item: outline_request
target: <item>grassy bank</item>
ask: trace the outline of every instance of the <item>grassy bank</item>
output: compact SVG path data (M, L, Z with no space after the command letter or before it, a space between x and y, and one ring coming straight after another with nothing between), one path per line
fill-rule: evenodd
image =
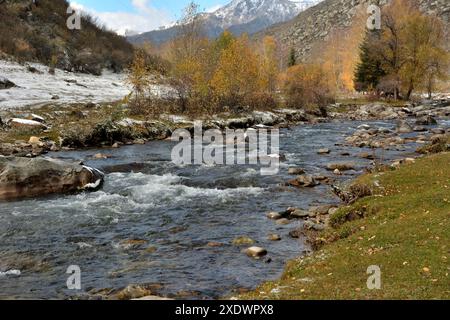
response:
M256 290L239 298L250 299L450 299L450 153L443 153L419 159L414 163L405 165L398 170L366 175L358 179L359 183L370 184L374 190L374 195L360 200L351 206L340 209L331 219L334 227L318 236L325 244L311 256L298 259L289 263L281 280L264 284ZM367 290L367 268L372 265L380 266L382 275L382 286L380 290Z

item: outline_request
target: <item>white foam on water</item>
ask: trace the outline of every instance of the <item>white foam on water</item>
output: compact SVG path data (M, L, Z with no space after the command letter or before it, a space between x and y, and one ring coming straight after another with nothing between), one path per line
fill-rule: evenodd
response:
M1 277L12 276L19 276L21 275L21 271L19 270L9 270L5 272L0 272L0 279Z
M62 218L68 213L75 215L86 215L95 217L106 216L118 218L114 215L145 214L153 213L152 209L181 205L197 204L200 202L213 204L225 203L260 194L265 189L252 187L229 189L218 189L191 187L181 184L182 178L173 174L159 175L150 175L142 173L113 173L106 176L103 190L91 193L84 193L36 203L28 214L39 214L43 211L49 213L60 212ZM119 223L117 219L112 219L111 224Z

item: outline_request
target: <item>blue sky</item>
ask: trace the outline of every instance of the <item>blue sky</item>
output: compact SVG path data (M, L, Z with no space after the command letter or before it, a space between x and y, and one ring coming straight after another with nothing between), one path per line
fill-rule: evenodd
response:
M152 30L172 23L180 17L182 10L191 0L116 0L112 1L108 0L74 0L70 1L75 8L80 8L98 17L100 21L113 30L122 31L127 29L140 32ZM194 2L199 4L202 11L211 11L232 0L198 0Z

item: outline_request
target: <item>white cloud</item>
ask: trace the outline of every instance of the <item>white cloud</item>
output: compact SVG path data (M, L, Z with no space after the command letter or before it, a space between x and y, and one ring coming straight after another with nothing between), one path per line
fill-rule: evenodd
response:
M71 6L76 10L82 10L98 18L100 22L110 29L115 31L120 34L124 34L129 31L142 32L153 30L170 23L171 19L167 13L156 9L151 6L148 0L132 0L132 4L136 9L137 13L123 12L99 12L73 1L71 2Z

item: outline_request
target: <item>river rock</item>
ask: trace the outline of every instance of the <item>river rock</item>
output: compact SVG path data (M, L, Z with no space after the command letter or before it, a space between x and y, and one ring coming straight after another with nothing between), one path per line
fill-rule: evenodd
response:
M340 208L334 207L333 207L329 209L328 213L330 216L335 214L339 209Z
M147 241L146 240L138 239L126 239L121 241L120 241L116 248L118 248L122 250L135 250L140 249L147 244Z
M304 229L309 230L319 231L323 231L325 228L325 226L324 225L315 223L309 220L307 221L305 221L304 226L303 224Z
M379 129L375 128L372 128L368 130L367 129L367 133L372 136L377 135L379 133Z
M316 152L320 155L330 154L330 150L326 148L322 148L324 149L320 149Z
M257 124L260 124L268 126L272 126L282 121L281 117L271 112L254 111L252 114L253 122Z
M314 217L317 215L324 215L328 214L329 210L336 206L330 205L323 205L321 206L315 206L310 208L309 211L309 215L310 217Z
M3 89L9 89L16 86L15 84L6 78L0 76L0 90Z
M424 132L428 130L423 126L415 126L413 129L414 132Z
M431 116L427 116L417 119L416 124L417 125L436 125L437 123L436 119L435 119Z
M280 236L276 234L271 234L268 236L268 240L271 241L281 241L281 236Z
M289 174L294 175L300 175L305 174L305 171L301 168L289 168L288 171Z
M367 124L363 124L359 126L358 125L358 129L367 130L371 129L371 126Z
M295 229L289 232L289 236L292 238L297 239L301 237L302 236L302 232L299 228Z
M46 123L45 118L44 118L41 116L35 114L31 114L28 118L28 120L37 121L35 122Z
M36 145L41 143L40 138L35 136L34 136L30 137L30 138L28 142L29 144Z
M272 220L277 220L282 218L282 215L280 213L276 212L270 212L266 215L267 217L268 218Z
M245 250L246 255L253 258L260 258L266 255L267 255L267 250L263 248L253 246L255 247L251 247Z
M149 296L153 293L149 289L139 285L129 285L114 296L113 299L124 300L129 300L136 299L148 296Z
M101 153L98 153L94 155L93 158L94 159L96 160L107 159L109 158L109 156Z
M104 174L95 169L78 164L65 162L64 161L48 158L33 158L33 159L13 157L0 157L0 200L6 200L41 196L49 194L60 193L65 193L86 190L95 190L102 186Z
M405 120L399 120L397 123L397 130L396 128L397 133L410 133L414 130L413 129L409 123Z
M48 129L46 125L40 122L33 120L23 119L17 118L13 118L8 121L6 124L12 128L23 129L28 129L33 130L35 129L44 130Z
M299 176L295 179L289 181L288 184L289 185L295 187L313 187L318 185L319 183L315 180L313 176L309 175L302 175L300 176Z
M339 170L340 172L345 171L354 170L355 168L355 164L351 162L342 162L338 163L331 163L327 165L327 170L332 171Z
M364 153L359 154L359 158L360 157L364 159L373 160L375 159L375 156L372 154L366 152L362 152Z
M300 219L305 218L309 216L309 212L305 210L300 209L296 209L290 213L290 217L294 219Z
M236 246L249 245L251 245L255 243L256 242L252 239L248 237L244 236L240 237L238 237L233 240L232 244Z
M446 133L445 129L441 128L434 128L429 131L433 134L437 134L437 135L441 134L445 134Z
M281 218L281 219L276 220L276 224L279 225L286 225L290 224L290 220L289 220L285 218Z

